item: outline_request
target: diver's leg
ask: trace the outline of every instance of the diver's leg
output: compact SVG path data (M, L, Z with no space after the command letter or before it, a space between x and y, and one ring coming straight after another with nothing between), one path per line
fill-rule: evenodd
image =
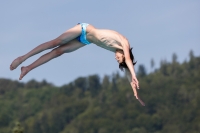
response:
M15 59L10 66L10 70L14 70L16 68L24 61L30 57L43 51L49 49L56 47L60 45L66 44L68 42L78 37L81 33L81 26L79 25L77 25L72 28L68 30L62 34L58 37L52 40L39 45L39 46L36 47L32 50L26 54Z
M63 54L64 53L68 53L76 50L84 46L85 46L85 45L81 43L76 39L75 39L71 41L54 49L50 52L42 56L34 62L28 66L25 67L21 67L21 74L19 80L21 80L28 72L37 67L51 60L52 59L57 57Z

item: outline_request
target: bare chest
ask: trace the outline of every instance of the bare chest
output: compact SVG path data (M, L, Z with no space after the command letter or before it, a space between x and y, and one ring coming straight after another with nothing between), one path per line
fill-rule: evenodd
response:
M120 35L113 31L107 30L98 30L97 32L92 35L88 34L87 36L88 40L100 47L101 47L114 52L117 50L115 49L122 49L122 41L123 41L120 37Z

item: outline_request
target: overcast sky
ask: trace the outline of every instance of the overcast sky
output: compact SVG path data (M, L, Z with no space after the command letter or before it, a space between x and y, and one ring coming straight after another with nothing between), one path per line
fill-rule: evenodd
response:
M1 35L0 44L0 78L8 78L14 80L18 80L21 66L25 66L31 63L49 50L30 58L13 71L8 70L12 61L19 56L25 54L33 48L42 43L53 39L79 22L85 22L93 25L97 28L111 29L117 31L127 37L133 49L134 56L137 61L136 70L137 70L139 64L144 64L148 72L150 71L150 60L153 58L157 69L160 65L160 61L165 59L170 62L173 52L177 54L179 63L189 59L188 55L190 50L193 50L195 56L200 56L200 0L167 0L163 1L157 0L146 1L130 0L86 0L82 1L74 0L36 0L32 1L22 0L19 1L2 1L0 5L0 37ZM101 76L110 75L114 72L119 71L117 63L114 58L114 54L95 45L91 44L72 53L65 54L35 69L29 73L23 78L22 82L26 82L32 79L39 81L44 79L56 85L61 85L66 84L81 76L86 76L94 74L97 74Z

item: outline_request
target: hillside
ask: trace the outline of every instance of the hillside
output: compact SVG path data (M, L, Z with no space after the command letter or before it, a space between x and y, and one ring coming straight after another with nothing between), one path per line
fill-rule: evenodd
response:
M7 79L0 79L0 133L11 133L17 121L21 123L25 133L171 133L200 133L200 96L200 57L191 57L189 61L181 64L175 61L171 62L162 62L161 67L150 74L145 74L141 68L138 74L141 89L139 91L140 96L146 104L146 107L141 106L134 96L131 88L126 78L116 73L110 76L105 75L103 79L100 79L98 75L91 75L87 77L80 77L68 84L58 87L45 81L39 82L32 80L26 83L21 83Z

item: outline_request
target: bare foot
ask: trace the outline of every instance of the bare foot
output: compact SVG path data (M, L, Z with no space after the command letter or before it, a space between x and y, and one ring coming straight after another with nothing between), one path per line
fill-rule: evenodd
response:
M10 70L14 70L15 69L23 62L22 57L19 57L15 59L10 66Z
M21 80L29 71L30 70L26 67L21 67L21 74L19 80Z

